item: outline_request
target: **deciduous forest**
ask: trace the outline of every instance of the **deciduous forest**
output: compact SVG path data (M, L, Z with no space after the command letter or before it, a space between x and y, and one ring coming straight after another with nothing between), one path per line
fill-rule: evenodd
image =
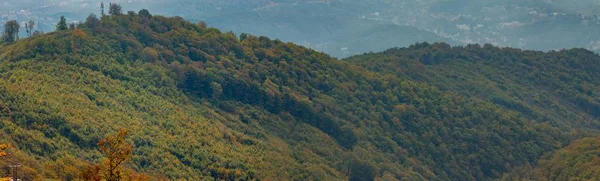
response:
M393 48L380 53L371 53L340 59L294 44L266 37L219 31L203 22L192 23L180 17L164 17L145 10L123 12L117 4L110 4L108 14L91 15L79 24L70 24L61 19L55 32L37 33L21 38L5 33L0 48L0 144L0 177L10 177L12 164L20 164L18 177L27 180L359 180L486 180L523 178L549 180L571 178L596 179L600 177L598 166L599 140L595 137L600 129L600 55L584 49L541 52L474 44L454 47L444 43L418 43L406 48Z

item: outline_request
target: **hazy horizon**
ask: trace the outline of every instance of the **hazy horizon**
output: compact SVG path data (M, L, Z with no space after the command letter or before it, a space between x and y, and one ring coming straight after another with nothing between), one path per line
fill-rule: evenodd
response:
M446 42L452 45L463 45L473 43L489 43L494 45L545 51L567 48L585 48L595 51L600 51L600 35L599 1L593 0L564 1L536 0L521 1L513 0L478 1L470 0L403 0L399 1L381 0L358 1L324 0L299 1L285 0L278 1L264 0L243 1L239 0L222 1L214 0L202 0L198 1L186 0L165 1L159 0L129 0L127 1L113 1L123 6L124 11L137 11L141 9L147 9L154 14L169 16L180 16L192 22L205 21L209 26L237 33L247 33L274 38L299 44L340 57L374 51L380 51L393 47L403 47L419 42ZM46 32L54 30L55 24L60 16L65 16L70 23L84 20L90 13L100 15L100 3L104 2L108 5L111 1L92 0L87 1L75 0L21 1L9 0L0 4L1 20L5 21L16 19L22 23L31 20L38 22L38 29Z

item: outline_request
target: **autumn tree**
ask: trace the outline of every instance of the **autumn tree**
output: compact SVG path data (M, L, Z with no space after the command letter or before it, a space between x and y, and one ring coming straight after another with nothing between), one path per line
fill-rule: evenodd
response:
M108 159L104 162L106 169L103 174L105 179L109 181L114 181L121 180L121 175L123 172L121 167L124 162L129 160L131 156L132 150L132 144L125 143L125 137L129 134L125 129L121 129L119 133L113 136L108 136L98 142L99 149Z
M5 30L4 32L3 39L8 43L13 43L19 39L18 35L20 27L19 23L15 20L11 20L11 21L6 22L4 26L5 26Z
M122 8L119 4L115 3L111 3L109 9L109 14L112 15L122 15Z
M62 16L61 15L60 20L56 26L57 31L61 31L68 30L68 26L66 22L66 20L64 16Z
M3 157L8 155L8 153L7 153L4 151L2 151L6 149L10 146L7 144L0 144L0 157Z
M106 159L100 164L93 164L82 170L79 175L80 179L85 180L97 181L104 180L109 181L132 180L147 180L148 178L146 175L140 174L124 169L122 165L131 158L133 144L126 143L125 139L128 133L125 129L121 129L116 135L109 135L102 139L97 144L101 153L105 155Z
M73 44L74 48L78 49L81 48L83 40L84 39L86 35L85 32L80 29L75 29L72 31L73 39Z

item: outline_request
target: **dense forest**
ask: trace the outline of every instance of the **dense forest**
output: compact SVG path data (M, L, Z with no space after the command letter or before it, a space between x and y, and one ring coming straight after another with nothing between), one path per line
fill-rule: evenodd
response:
M372 53L351 57L346 60L376 72L394 75L416 81L431 84L445 91L455 92L468 97L474 97L492 102L503 107L520 112L524 115L539 122L547 122L554 125L580 129L586 129L595 133L600 127L600 57L593 52L583 49L576 49L546 52L534 51L528 51L510 48L500 48L487 44L483 46L473 45L452 47L444 43L421 43L405 48L393 48L381 53Z
M553 153L543 157L535 168L530 165L526 165L514 172L505 175L501 180L598 180L600 177L600 137L591 137L578 140L572 143L568 146Z
M108 15L90 15L83 23L68 25L62 20L57 25L57 31L4 42L0 47L0 143L11 145L5 151L12 153L0 159L0 177L11 174L9 164L22 163L20 177L27 179L69 180L75 178L86 180L120 178L126 180L162 180L166 179L215 180L491 180L506 177L508 173L530 166L549 164L549 155L579 138L594 134L599 127L597 80L599 55L578 49L546 53L473 45L455 48L444 44L425 44L342 60L294 44L246 34L237 35L209 27L203 22L191 23L179 17L168 18L145 11L123 13L111 5ZM441 66L452 59L473 63L473 67L462 68L457 65ZM476 75L479 71L491 74L487 78ZM116 167L111 160L124 161ZM479 64L497 69L480 69ZM498 92L489 92L490 88L498 88Z

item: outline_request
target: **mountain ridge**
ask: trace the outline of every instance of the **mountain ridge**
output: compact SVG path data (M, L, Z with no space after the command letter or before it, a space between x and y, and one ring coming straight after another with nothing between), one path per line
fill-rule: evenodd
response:
M61 179L61 174L50 173L61 166L55 160L72 160L71 168L99 160L96 142L103 136L124 127L130 129L134 155L128 167L134 170L170 179L277 180L403 180L490 180L499 178L505 173L526 164L535 164L541 157L588 133L547 123L495 102L438 88L435 84L375 71L367 71L369 67L338 59L295 44L246 34L223 33L202 23L193 24L180 17L167 18L159 15L130 13L104 16L96 20L92 17L75 29L59 31L20 40L13 44L0 46L0 91L0 107L6 111L0 112L0 142L13 143L17 159L26 160L27 174L34 178Z

